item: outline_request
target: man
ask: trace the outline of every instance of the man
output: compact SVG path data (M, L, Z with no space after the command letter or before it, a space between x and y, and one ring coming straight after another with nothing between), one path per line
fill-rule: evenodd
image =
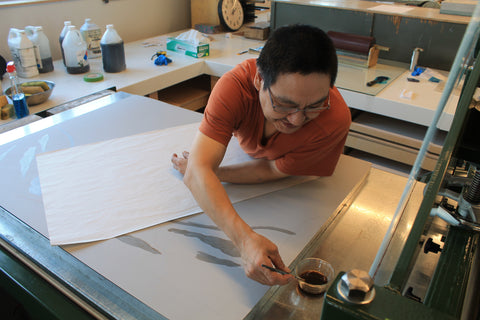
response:
M246 276L266 285L285 284L292 280L292 275L282 275L263 268L262 264L289 271L282 260L275 244L250 228L236 212L221 182L238 183L260 183L297 175L327 176L332 174L342 151L348 132L351 120L349 109L334 84L337 73L337 56L332 42L321 29L303 25L294 25L279 28L272 33L257 59L246 60L221 77L212 91L204 116L190 153L183 151L183 156L173 155L172 162L175 169L184 174L184 181L205 213L222 229L240 251ZM242 149L255 159L246 163L225 167L220 165L232 134L236 136Z

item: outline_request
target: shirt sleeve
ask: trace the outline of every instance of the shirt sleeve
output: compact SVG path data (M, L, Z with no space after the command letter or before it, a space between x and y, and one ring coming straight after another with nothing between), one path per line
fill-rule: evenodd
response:
M236 127L238 127L237 121L241 118L239 112L243 107L244 100L242 97L240 86L235 76L231 73L225 73L217 82L210 95L207 105L204 112L204 116L200 125L199 129L202 133L226 146L227 146Z

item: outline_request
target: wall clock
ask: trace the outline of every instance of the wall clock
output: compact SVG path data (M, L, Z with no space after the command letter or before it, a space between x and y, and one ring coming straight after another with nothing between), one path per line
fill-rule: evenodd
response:
M241 28L244 22L244 11L240 0L219 0L218 5L218 13L221 24L226 28L231 31L236 31Z

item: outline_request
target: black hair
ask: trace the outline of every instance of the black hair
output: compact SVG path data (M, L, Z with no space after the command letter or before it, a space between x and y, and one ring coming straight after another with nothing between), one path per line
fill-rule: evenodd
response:
M280 27L271 34L260 53L257 62L258 70L264 81L264 89L268 88L275 83L279 75L287 73L299 73L305 75L313 73L320 73L330 75L330 86L334 86L338 70L338 64L336 52L333 42L323 30L309 25L295 24Z

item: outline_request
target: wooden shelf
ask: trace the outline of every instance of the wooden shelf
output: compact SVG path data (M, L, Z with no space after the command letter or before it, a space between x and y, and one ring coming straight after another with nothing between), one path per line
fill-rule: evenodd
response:
M157 91L155 98L161 101L187 109L196 111L206 106L210 93L211 82L210 77L206 75L203 75L198 77L188 80L167 88Z

